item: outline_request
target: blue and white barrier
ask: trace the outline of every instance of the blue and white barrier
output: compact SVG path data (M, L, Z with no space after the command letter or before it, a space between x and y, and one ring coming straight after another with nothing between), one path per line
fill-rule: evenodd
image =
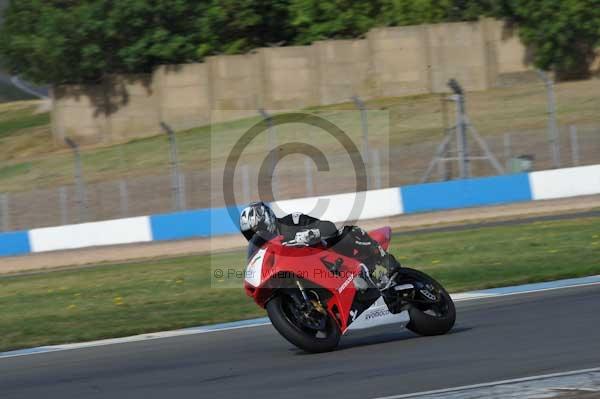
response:
M29 231L29 239L32 252L40 252L96 246L110 245L152 241L152 235L148 216L137 217L70 225L34 229Z
M308 213L314 209L323 209L319 214L321 218L338 222L344 221L351 217L358 219L368 219L421 212L528 201L570 197L583 195L600 194L600 164L581 167L508 175L422 184L368 191L364 195L364 203L358 215L350 215L358 193L350 193L277 201L273 205L278 214L296 211ZM0 256L10 256L49 251L108 245L170 240L238 234L237 220L232 220L227 208L193 210L173 213L36 229L4 233L0 233Z

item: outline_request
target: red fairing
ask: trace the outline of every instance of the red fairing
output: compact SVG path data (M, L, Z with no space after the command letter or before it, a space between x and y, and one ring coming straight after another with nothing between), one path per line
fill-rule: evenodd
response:
M315 284L328 290L332 296L327 303L328 311L338 323L342 332L347 330L349 314L356 292L353 282L355 276L359 274L361 268L358 260L344 256L321 246L307 247L291 247L282 245L282 237L277 237L266 244L250 259L246 272L244 287L248 295L252 297L259 306L265 307L266 303L277 289L282 287L282 281L291 277L300 278L304 281ZM390 231L389 227L373 231L377 236L372 236L386 248L389 243ZM338 273L334 273L327 267L337 262L339 266Z
M369 235L380 244L383 248L383 249L387 251L391 238L391 228L386 226L372 231L368 232Z

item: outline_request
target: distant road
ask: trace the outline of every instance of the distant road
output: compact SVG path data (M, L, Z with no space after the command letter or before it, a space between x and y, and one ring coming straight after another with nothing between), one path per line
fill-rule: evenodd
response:
M30 95L43 99L47 99L49 94L48 88L44 87L37 87L30 84L21 80L18 76L12 76L10 80L13 85L22 91Z
M234 330L0 359L0 390L2 399L31 398L115 398L142 399L165 398L238 398L252 397L279 398L311 398L316 397L365 398L394 395L595 367L600 366L600 285L458 302L457 323L452 333L437 337L419 337L409 332L388 327L343 338L340 349L331 353L308 355L292 347L270 325Z

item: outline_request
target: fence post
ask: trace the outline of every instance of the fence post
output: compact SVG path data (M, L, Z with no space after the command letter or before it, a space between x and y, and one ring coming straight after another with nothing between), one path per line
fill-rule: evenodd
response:
M307 197L308 196L312 196L314 194L313 177L313 169L311 160L308 156L304 158L305 170L306 192Z
M511 134L509 133L505 133L504 136L504 150L505 166L507 173L510 173L511 169L511 160L512 156L511 141Z
M77 194L78 212L78 220L80 223L85 221L86 217L85 190L83 183L82 168L81 157L78 145L70 138L66 137L65 141L73 151L74 155L75 163L75 167L74 171L75 177Z
M121 178L118 182L119 190L120 204L121 212L121 216L126 217L127 217L129 212L128 199L128 188L126 180L122 179Z
M179 209L183 210L187 208L186 193L186 173L184 172L182 173L178 173L179 177L178 188L179 186Z
M169 139L170 151L171 179L174 205L174 209L179 210L184 210L184 199L183 201L184 194L182 191L182 183L183 181L180 175L178 153L175 134L171 127L161 120L160 125L167 134Z
M371 158L370 156L372 167L372 173L373 173L375 189L381 189L382 187L380 160L379 150L375 148L371 150Z
M249 167L247 164L243 164L241 168L242 185L243 197L244 203L246 204L250 203L250 178Z
M366 181L368 190L370 184L369 173L369 140L367 112L365 104L356 94L352 99L354 103L360 112L361 122L361 126L363 142L363 157L365 165L365 169L367 172Z
M58 188L59 200L59 204L61 219L61 225L65 225L68 224L68 215L67 198L67 194L66 187L62 186Z
M554 82L545 71L538 70L538 74L545 84L547 95L548 129L549 138L554 169L560 167L560 160L559 133L556 118L556 102L554 90Z
M273 196L273 200L277 199L278 193L278 182L275 173L275 171L278 160L277 152L275 150L278 145L276 133L273 124L271 116L265 109L261 108L258 111L261 116L266 120L268 127L268 145L269 147L267 151L271 153L270 160L271 184Z
M0 227L0 231L9 231L10 226L9 203L9 198L8 194L0 194L0 220L1 222Z
M575 125L571 125L570 128L570 142L571 146L572 164L574 166L578 166L580 163L579 145L578 140L577 128Z

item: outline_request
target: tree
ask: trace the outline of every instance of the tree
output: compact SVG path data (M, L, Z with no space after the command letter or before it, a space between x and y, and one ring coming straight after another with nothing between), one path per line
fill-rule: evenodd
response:
M289 21L289 0L211 0L208 5L198 17L198 27L200 31L201 41L198 48L198 57L214 54L231 54L242 53L258 47L288 44L293 40L294 30Z
M290 22L296 30L295 43L300 44L308 44L317 40L332 39L355 38L360 36L376 25L383 6L384 1L380 0L365 1L343 0L292 0L290 7Z
M343 0L11 0L4 14L5 22L0 29L0 57L7 68L33 82L57 84L99 82L107 75L122 73L149 73L158 65L201 61L207 55L242 53L261 46L308 44L316 40L360 37L373 27L472 20L482 15L494 15L518 26L521 38L533 51L535 65L541 69L555 69L560 77L582 76L587 72L600 38L600 0L377 0L365 1Z
M493 15L506 19L508 23L517 25L521 40L533 51L533 62L535 66L543 70L554 70L559 80L588 77L591 63L595 57L595 51L600 44L600 0L502 0L496 4Z
M12 0L5 13L5 24L0 31L0 51L7 68L34 82L58 84L101 81L106 74L125 73L150 73L156 65L201 61L204 55L241 52L272 42L289 40L290 31L287 27L287 1L249 0L200 1L190 0Z
M0 52L7 67L13 72L20 73L26 78L39 83L73 83L98 81L106 74L123 72L136 73L150 72L157 63L187 62L195 59L196 44L200 38L193 19L187 18L200 10L194 1L180 0L158 0L151 2L143 0L12 0L5 14L5 23L0 32Z

